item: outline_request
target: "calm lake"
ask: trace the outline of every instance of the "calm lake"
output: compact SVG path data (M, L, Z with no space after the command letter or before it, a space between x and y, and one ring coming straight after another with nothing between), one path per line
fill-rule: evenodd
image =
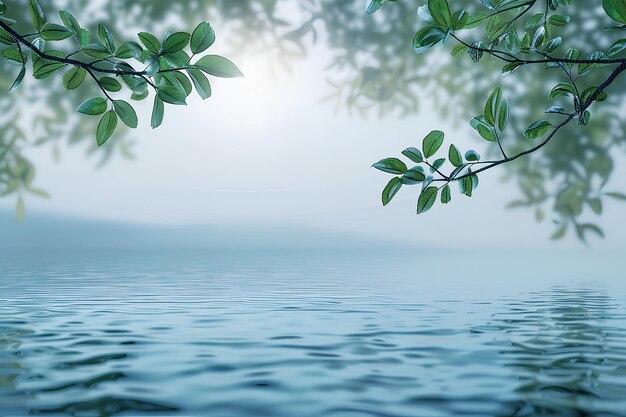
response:
M176 253L172 251L128 254L103 253L32 256L17 255L0 257L0 417L40 414L85 416L142 415L235 417L374 416L626 416L626 262L614 254L554 253L443 253L432 252L327 254L279 253Z

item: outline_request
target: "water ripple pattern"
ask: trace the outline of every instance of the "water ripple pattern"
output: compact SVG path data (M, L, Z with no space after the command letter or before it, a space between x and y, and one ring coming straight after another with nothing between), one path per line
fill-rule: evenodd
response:
M523 257L488 259L491 273L453 273L476 262L476 255L405 257L361 255L334 256L285 254L201 256L147 253L136 255L62 257L33 259L0 258L0 416L13 417L32 415L71 416L351 417L480 416L626 416L626 272L623 266L611 268L602 260L563 265L563 259L539 258L514 271L505 266Z

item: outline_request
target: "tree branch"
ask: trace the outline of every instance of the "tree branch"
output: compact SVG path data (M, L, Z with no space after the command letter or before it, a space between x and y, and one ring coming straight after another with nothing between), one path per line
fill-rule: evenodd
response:
M603 83L599 85L594 93L590 95L586 102L581 104L581 107L578 113L570 113L567 118L554 128L546 138L539 144L534 147L510 157L495 161L485 162L487 165L477 170L458 177L452 178L444 176L440 179L436 179L433 181L444 181L459 180L488 170L505 163L511 162L525 156L535 152L545 146L555 137L559 130L568 124L576 117L583 114L591 105L598 96L615 81L615 80L622 72L626 71L626 61L616 68L612 72Z

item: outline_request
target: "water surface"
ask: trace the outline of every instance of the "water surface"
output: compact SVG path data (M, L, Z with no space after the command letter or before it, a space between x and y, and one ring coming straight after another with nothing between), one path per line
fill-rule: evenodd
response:
M626 416L626 267L609 256L578 257L567 254L371 254L336 255L283 253L249 254L234 253L182 254L153 252L133 255L108 253L32 257L6 256L0 259L0 415L103 416L128 415L240 417L379 416Z

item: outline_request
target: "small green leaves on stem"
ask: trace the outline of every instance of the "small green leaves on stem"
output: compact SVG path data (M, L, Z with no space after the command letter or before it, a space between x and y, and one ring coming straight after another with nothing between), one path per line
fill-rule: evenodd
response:
M211 97L211 85L205 73L213 76L225 78L239 77L243 75L234 63L222 56L208 55L200 57L195 63L190 63L194 56L207 50L215 41L215 32L209 23L201 22L192 33L167 31L162 40L147 32L139 32L138 37L140 42L130 41L117 43L114 35L102 24L97 25L97 37L92 37L89 31L83 28L72 14L66 11L59 11L61 24L47 22L46 15L38 0L29 0L29 8L35 32L28 35L21 35L10 26L16 22L3 16L6 10L4 2L0 0L0 44L7 45L1 49L0 56L10 63L21 67L19 74L11 87L10 92L20 85L26 73L25 66L29 56L23 52L31 49L33 74L36 79L45 79L60 69L69 66L68 70L63 74L63 86L68 90L73 90L81 86L88 74L101 90L105 97L94 97L81 104L76 111L84 115L103 115L96 131L96 139L99 146L105 144L117 127L118 116L130 129L138 126L137 115L130 102L116 98L113 93L122 93L126 86L130 91L130 99L140 101L149 97L151 87L155 94L151 126L156 127L162 123L165 103L176 105L185 105L194 88L203 100ZM52 48L51 43L73 37L77 44L74 50L65 52L68 48ZM130 58L144 66L138 69L129 63ZM28 37L36 35L31 42ZM192 53L185 52L187 47Z

